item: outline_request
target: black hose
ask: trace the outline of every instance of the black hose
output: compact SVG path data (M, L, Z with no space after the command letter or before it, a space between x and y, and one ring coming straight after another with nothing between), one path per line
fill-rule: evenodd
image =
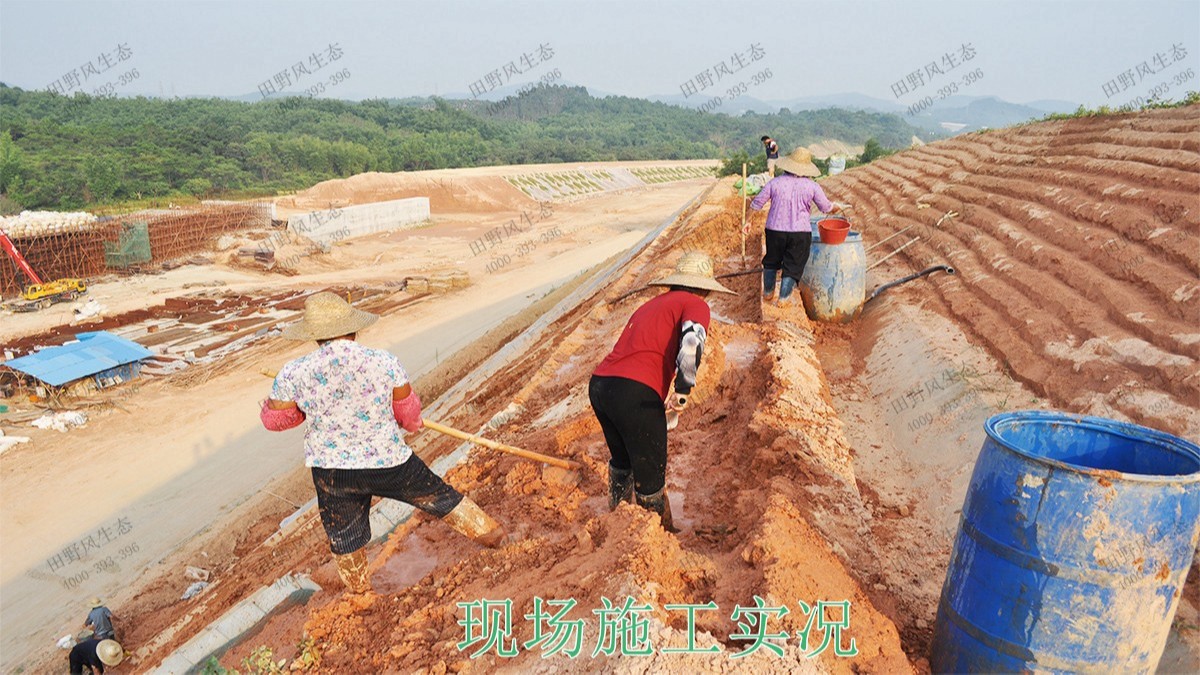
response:
M888 289L937 271L941 270L946 272L951 275L956 274L956 270L952 267L945 265L935 265L921 271L884 284L874 290L864 303L869 302L874 299Z

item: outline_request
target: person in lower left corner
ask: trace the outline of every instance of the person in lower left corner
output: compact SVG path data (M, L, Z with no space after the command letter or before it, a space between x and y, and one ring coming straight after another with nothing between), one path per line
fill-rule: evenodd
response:
M89 604L91 608L85 620L83 627L92 629L95 638L103 639L115 639L115 631L112 622L114 616L99 597L93 597Z
M97 636L82 641L72 647L68 655L69 667L71 675L82 675L86 672L92 675L105 673L105 666L115 666L121 663L124 658L124 651L120 644L111 639L100 640Z
M670 288L634 311L611 353L595 369L589 383L589 398L610 451L609 474L610 509L634 496L636 504L660 514L664 529L675 532L666 485L668 415L677 416L686 406L698 372L711 315L706 299L710 291L734 294L714 279L712 258L703 252L685 252L672 274L651 284ZM668 393L674 376L674 394Z
M368 348L355 341L358 333L376 321L378 316L356 309L335 293L321 291L306 299L302 320L284 330L285 339L317 341L317 350L285 364L276 376L270 398L264 402L259 416L267 430L282 431L309 422L305 435L305 462L311 469L321 518L341 580L352 593L370 592L365 547L370 539L369 512L373 495L399 500L442 519L452 528L487 547L499 547L505 539L505 529L468 498L440 479L405 443L401 432L414 433L422 429L421 404L399 359L386 351Z

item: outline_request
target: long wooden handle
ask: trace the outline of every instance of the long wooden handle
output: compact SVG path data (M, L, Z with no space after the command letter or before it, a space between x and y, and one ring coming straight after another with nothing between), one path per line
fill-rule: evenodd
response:
M573 461L546 455L504 444L462 431L425 419L423 423L425 427L437 432L510 454L560 467L566 469L580 469L583 465Z

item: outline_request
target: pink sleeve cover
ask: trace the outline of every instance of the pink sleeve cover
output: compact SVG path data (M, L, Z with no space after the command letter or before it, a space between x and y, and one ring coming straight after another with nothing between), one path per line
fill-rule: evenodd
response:
M305 421L306 417L303 411L295 407L280 409L271 409L264 400L260 414L260 420L266 429L272 431L284 431L298 426Z
M414 433L421 429L422 425L421 410L421 401L415 392L409 394L409 396L402 400L398 401L393 400L392 407L394 416L400 426L410 433Z

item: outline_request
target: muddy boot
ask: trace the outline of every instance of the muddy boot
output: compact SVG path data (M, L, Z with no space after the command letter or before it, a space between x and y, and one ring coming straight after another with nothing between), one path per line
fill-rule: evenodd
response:
M352 553L334 556L335 562L339 576L347 588L351 593L360 594L365 593L371 590L368 577L368 566L365 549L360 549Z
M775 293L777 270L769 269L763 269L763 298L767 300L771 299Z
M488 515L475 503L469 498L464 496L460 503L442 519L455 530L488 548L497 548L502 544L506 536L506 532L504 528Z
M633 493L633 477L631 469L622 469L616 468L609 464L609 503L610 511L615 510L620 503L629 501Z
M796 285L796 281L793 277L784 276L780 284L780 289L778 301L781 305L791 304L792 300L792 295Z
M669 498L665 488L651 495L636 494L636 500L639 505L648 510L658 513L661 517L662 527L669 532L676 533L680 531L673 526L673 521L670 506Z

